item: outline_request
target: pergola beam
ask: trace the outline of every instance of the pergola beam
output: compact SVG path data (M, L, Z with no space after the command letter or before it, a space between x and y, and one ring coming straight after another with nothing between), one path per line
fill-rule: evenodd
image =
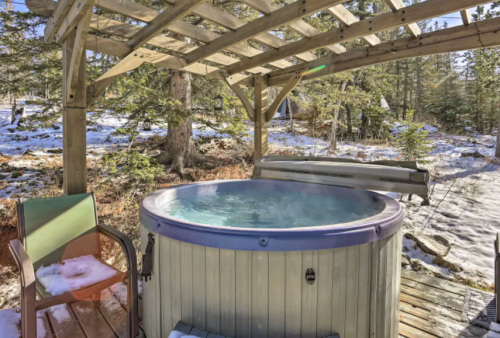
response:
M67 83L69 87L67 91L68 98L66 98L68 102L74 102L75 94L77 89L79 72L81 57L85 50L86 39L88 32L91 18L92 14L92 9L89 9L85 16L80 21L77 26L74 43L68 75Z
M191 12L196 7L204 3L207 0L180 0L174 5L168 8L153 19L150 24L144 27L127 42L134 50L144 45L149 40L169 27L175 22Z
M60 0L55 4L55 8L46 25L44 31L44 41L47 42L51 41L54 37L56 33L74 2L74 0Z
M407 24L458 11L489 2L484 0L430 0L407 7L402 11L391 13L385 13L367 20L363 20L353 24L349 27L340 29L334 29L312 37L304 41L304 39L287 45L279 49L257 55L250 59L245 59L236 64L224 68L224 71L230 74L239 73L247 69L276 60L285 58L295 54L316 49L330 44L362 37L371 34L398 27L405 23Z
M272 1L262 0L241 0L241 1L254 9L266 15L269 15L273 12L281 8L281 7ZM305 37L309 38L313 36L321 33L321 32L309 24L304 21L305 20L300 19L289 23L288 26L293 29L298 33ZM334 44L336 45L325 46L325 48L335 53L336 54L340 54L346 52L346 48L339 44Z
M471 24L472 22L472 18L470 9L465 9L467 10L462 10L461 13L462 18L464 26L467 26Z
M253 75L254 89L254 109L255 113L254 128L254 157L255 161L263 157L268 155L268 123L265 117L265 110L267 109L268 93L268 88L266 79L261 74Z
M92 12L94 0L76 0L71 7L64 18L55 36L57 43L61 44L66 38L76 27L80 21L90 9Z
M355 16L347 9L342 5L338 5L333 7L328 8L327 12L335 18L345 26L348 27L355 23L361 21ZM373 46L381 43L380 39L376 35L373 34L362 37L368 44Z
M385 0L385 1L389 7L393 12L397 12L401 9L405 7L405 5L402 0ZM422 33L419 27L416 23L410 23L412 24L405 25L405 29L409 35L416 37L418 36Z
M372 65L415 57L452 52L463 50L500 46L500 34L496 33L500 28L500 17L487 20L476 22L476 25L471 25L466 27L460 26L423 34L418 38L411 37L388 42L366 49L348 52L338 56L332 56L320 58L311 62L296 65L283 70L274 71L267 75L269 87L285 83L293 72L299 71L305 73L302 80L309 80L330 74ZM248 85L248 79L239 84Z
M68 90L70 86L67 82L72 64L72 57L75 51L73 49L76 44L76 34L69 34L63 43L63 79L62 81L63 115L63 189L65 195L87 193L86 141L86 116L87 112L86 105L86 53L81 53L79 63L77 70L78 74L76 84L74 99L70 102L66 99L69 97Z
M296 1L277 10L272 12L267 16L256 19L236 30L228 33L209 43L195 50L187 55L187 59L188 63L192 63L225 49L233 44L244 41L272 29L313 14L331 6L348 1L346 0L309 0L307 1Z

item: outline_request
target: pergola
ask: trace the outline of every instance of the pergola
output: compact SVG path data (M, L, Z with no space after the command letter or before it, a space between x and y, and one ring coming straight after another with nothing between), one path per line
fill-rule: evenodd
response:
M241 19L202 0L165 0L169 7L161 12L129 0L57 0L26 0L26 6L36 13L50 17L45 29L45 41L55 41L63 45L63 137L64 189L66 194L86 193L86 107L103 93L106 87L120 76L146 63L218 79L227 83L242 102L250 119L254 122L255 158L261 158L268 153L267 125L283 100L301 81L360 67L420 56L496 46L500 46L500 17L472 23L470 8L493 1L479 0L427 0L406 8L402 0L384 0L392 11L359 21L343 4L348 0L300 0L284 6L279 6L271 0L238 0L262 14L259 18L247 23ZM87 87L86 82L86 49L122 58L119 62ZM460 11L463 19L463 26L422 34L416 22ZM322 33L302 19L324 10L337 20L340 27ZM181 19L191 13L227 29L227 33L222 35L188 23ZM143 27L137 27L93 13L94 6L146 23ZM302 40L289 43L268 31L281 26L288 26L303 36ZM410 37L384 43L374 34L403 26ZM349 51L341 43L355 39L363 39L368 47ZM283 86L275 100L268 106L267 93L270 86ZM192 43L178 40L164 35L165 30L190 39ZM258 50L248 45L247 40L253 40L268 47L267 51ZM254 87L254 101L249 101L241 86ZM328 50L329 56L318 58L311 52L320 48ZM121 38L120 41L93 35L90 30Z

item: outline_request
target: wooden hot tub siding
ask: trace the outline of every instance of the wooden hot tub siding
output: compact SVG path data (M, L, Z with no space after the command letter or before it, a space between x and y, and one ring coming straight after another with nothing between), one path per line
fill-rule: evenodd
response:
M143 314L144 328L148 338L167 338L176 323L180 321L206 331L236 338L265 337L322 337L338 332L342 338L366 337L389 338L398 337L399 321L400 266L402 243L401 230L390 237L364 245L325 250L285 252L239 251L211 248L178 241L156 234L153 256L154 265L151 282L143 283ZM316 271L316 282L312 285L306 284L305 273L309 267ZM148 230L141 224L141 236L142 248L146 247Z

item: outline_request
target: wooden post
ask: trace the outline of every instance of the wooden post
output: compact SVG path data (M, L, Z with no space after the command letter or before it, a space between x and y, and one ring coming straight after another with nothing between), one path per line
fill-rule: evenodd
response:
M262 78L262 74L254 75L254 109L255 113L254 130L254 159L257 160L267 155L268 155L268 124L266 120L265 114L267 110L267 97L268 93L266 80Z
M87 177L86 162L86 52L82 53L79 69L75 95L73 102L68 102L67 96L70 85L67 79L71 66L71 62L75 39L76 34L76 30L67 36L63 44L63 186L65 195L70 195L83 193L87 193L86 181Z

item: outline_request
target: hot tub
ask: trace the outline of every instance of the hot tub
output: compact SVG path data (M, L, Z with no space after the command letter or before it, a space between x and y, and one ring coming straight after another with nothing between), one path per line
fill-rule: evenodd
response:
M401 246L402 242L400 229L404 215L398 203L383 195L359 189L289 181L259 180L228 180L177 186L157 191L144 199L140 211L142 253L146 248L149 233L154 235L152 279L143 284L143 324L148 338L167 337L177 322L181 321L198 329L229 337L324 337L337 333L342 337L372 337L387 338L398 337ZM339 219L341 223L324 223ZM228 200L226 211L221 209ZM211 216L203 218L207 210Z

